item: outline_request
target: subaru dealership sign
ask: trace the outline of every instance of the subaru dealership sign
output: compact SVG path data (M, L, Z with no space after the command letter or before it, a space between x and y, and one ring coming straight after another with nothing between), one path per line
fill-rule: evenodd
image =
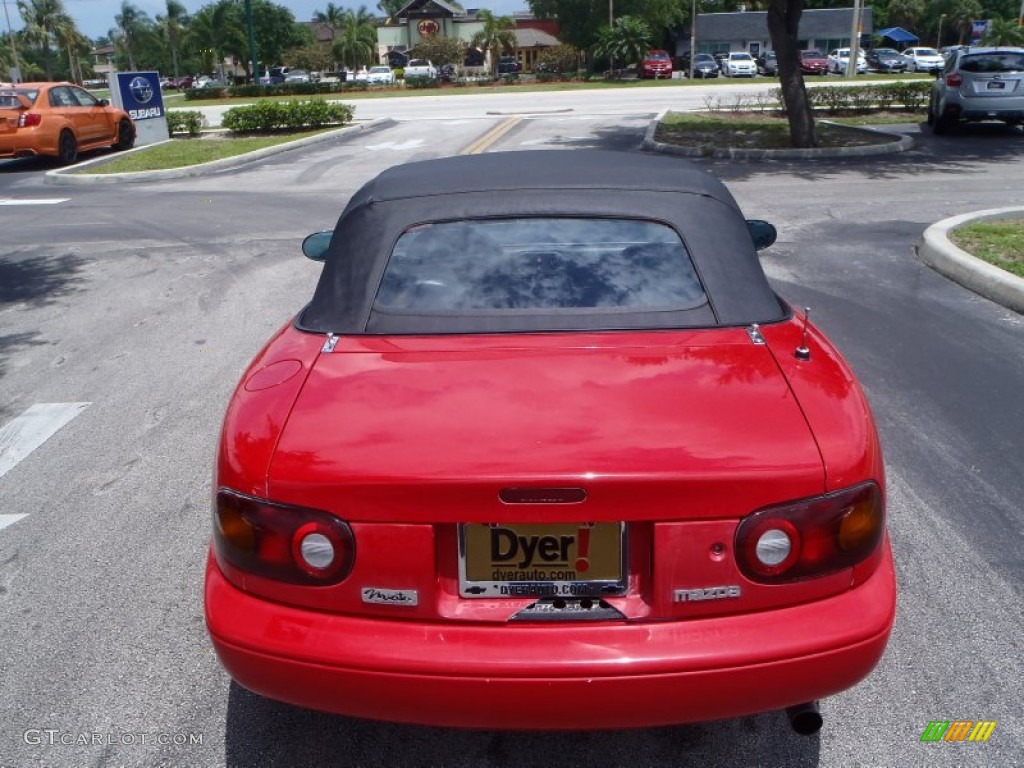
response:
M165 110L159 80L159 72L118 72L111 92L113 103L126 111L135 123L137 131L137 144L143 145L165 140L169 137Z

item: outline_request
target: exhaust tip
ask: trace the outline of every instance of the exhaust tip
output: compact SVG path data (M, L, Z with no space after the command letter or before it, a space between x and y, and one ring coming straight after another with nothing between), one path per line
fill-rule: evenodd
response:
M786 712L793 730L798 734L808 736L817 733L823 725L823 719L820 713L817 700L787 708Z

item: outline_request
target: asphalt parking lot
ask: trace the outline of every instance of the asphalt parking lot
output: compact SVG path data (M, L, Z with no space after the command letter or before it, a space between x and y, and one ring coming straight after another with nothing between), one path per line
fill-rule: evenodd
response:
M0 262L0 426L41 403L65 404L66 423L0 478L0 723L0 765L466 765L571 765L998 766L1019 764L1024 745L1018 690L1024 677L1020 642L1024 468L1018 444L1024 420L1024 323L1020 315L971 293L920 263L914 250L931 223L968 211L1024 203L1019 190L1024 164L1022 136L988 128L937 138L911 125L916 147L895 157L821 162L697 160L729 186L748 215L776 222L781 238L762 260L777 292L812 315L851 361L873 404L886 456L890 521L900 594L896 627L882 664L862 685L824 702L825 728L809 739L791 733L781 713L679 727L622 732L528 734L405 727L333 717L270 702L231 684L211 653L203 624L200 589L209 531L210 466L222 411L241 370L267 337L307 301L319 269L297 252L302 235L331 226L353 190L385 166L464 150L517 110L523 118L486 151L604 146L636 152L657 104L600 97L555 114L546 104L456 102L416 118L403 103L394 126L359 141L312 147L200 179L68 189L44 185L35 162L0 163L0 199L11 226ZM921 742L929 721L996 721L986 743Z

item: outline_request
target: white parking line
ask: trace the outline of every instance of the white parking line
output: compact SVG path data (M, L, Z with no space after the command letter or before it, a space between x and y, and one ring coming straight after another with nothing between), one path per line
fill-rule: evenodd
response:
M0 428L0 478L4 475L60 429L82 412L91 403L39 403L32 406L19 416Z
M23 518L29 516L26 514L4 514L0 516L0 530L1 530L10 525L17 522Z
M51 199L0 199L0 206L15 206L38 205L49 205L58 204L70 200L70 198L53 198Z

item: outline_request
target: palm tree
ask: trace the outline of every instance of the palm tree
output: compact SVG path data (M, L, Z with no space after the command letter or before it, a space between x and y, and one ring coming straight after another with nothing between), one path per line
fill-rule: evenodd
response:
M211 65L207 69L217 68L218 76L222 76L222 64L224 56L228 49L245 50L245 37L237 12L237 6L229 0L221 0L213 5L205 5L191 18L185 40L199 51L205 63Z
M386 18L387 23L393 23L395 16L408 4L406 0L379 0L376 7L383 13Z
M74 26L63 5L62 0L18 0L18 9L26 26L21 34L27 42L40 46L46 80L53 80L53 64L50 45L56 38L57 29L65 27L69 24Z
M602 29L594 49L596 54L618 60L627 65L640 61L651 46L652 35L648 23L637 17L625 16L615 20L615 27Z
M89 40L80 33L74 21L68 16L64 16L54 28L54 34L59 46L68 52L69 78L75 82L81 84L83 80L80 61L76 54L77 50L83 49L88 50Z
M1024 27L1015 20L997 18L991 21L982 44L988 46L1024 46Z
M349 10L345 12L343 24L344 28L342 36L335 40L332 49L333 54L348 67L357 68L373 61L377 38L371 18L366 12L365 6L361 6L357 12Z
M187 11L183 4L177 0L166 0L166 15L157 15L156 20L159 32L170 48L172 56L173 70L175 79L179 77L179 51L181 42L185 35L188 18Z
M130 71L136 71L136 64L134 55L137 41L145 29L149 20L146 14L128 0L122 0L121 12L115 15L115 21L121 33L121 43L128 58Z
M335 38L336 30L344 26L345 16L345 10L329 1L324 11L315 11L313 15L313 21L329 28L331 37L332 45ZM361 10L365 10L364 6Z
M507 52L516 48L517 40L515 32L516 24L512 17L505 16L497 17L490 10L479 10L478 19L483 21L483 28L473 36L470 45L479 50L487 57L490 51L495 50ZM496 73L497 63L497 57L491 57L491 69L492 75Z

